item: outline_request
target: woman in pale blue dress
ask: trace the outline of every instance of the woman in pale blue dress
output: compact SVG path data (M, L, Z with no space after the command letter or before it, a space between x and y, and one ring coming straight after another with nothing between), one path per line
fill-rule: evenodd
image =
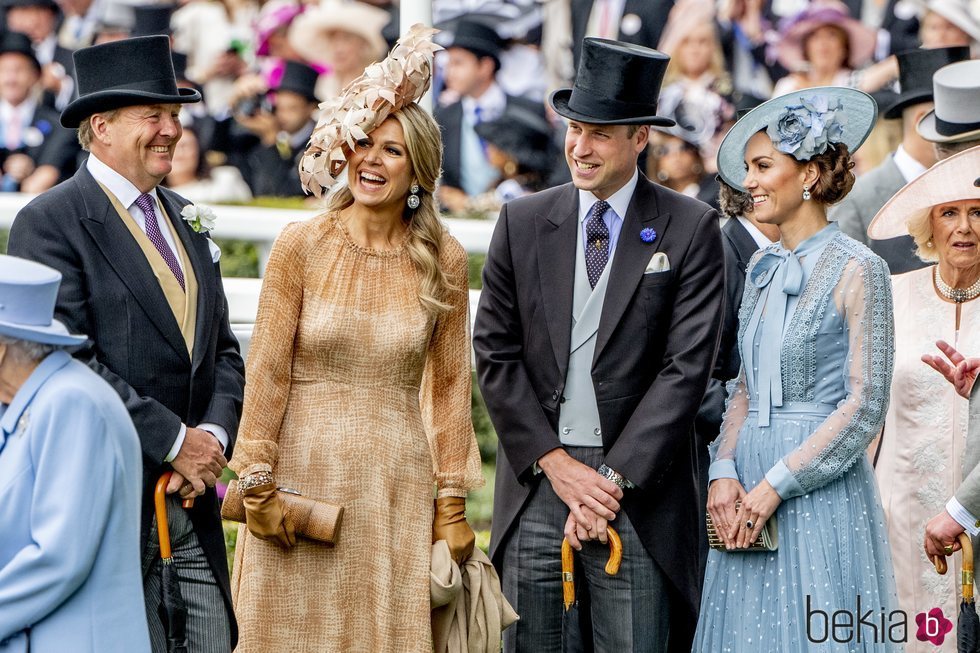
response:
M874 122L877 107L868 95L849 89L824 86L772 99L740 119L719 150L719 170L726 182L752 194L756 219L779 226L782 240L758 252L750 262L739 318L739 342L744 367L732 385L720 436L712 447L708 509L728 550L710 551L694 648L695 652L900 651L910 629L900 625L892 570L882 510L865 449L881 429L888 403L893 351L892 303L887 265L867 248L839 232L826 218L826 207L844 197L853 183L849 153L859 148ZM770 515L777 523L778 547L773 552L739 551L757 538Z

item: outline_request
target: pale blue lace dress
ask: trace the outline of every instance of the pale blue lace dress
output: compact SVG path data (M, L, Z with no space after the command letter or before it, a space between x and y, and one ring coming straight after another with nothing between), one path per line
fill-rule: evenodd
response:
M898 607L882 509L865 449L879 431L886 415L893 362L893 325L891 288L886 264L864 246L840 233L833 223L789 252L777 243L758 252L751 261L740 313L739 340L743 363L741 376L730 384L728 405L720 436L712 448L711 478L737 478L748 492L766 477L783 499L775 514L779 535L778 550L772 553L710 551L694 648L698 652L785 653L811 651L902 651L902 646L887 643L890 613ZM877 625L884 610L886 633L853 623L851 642L836 643L819 614L811 615L809 637L821 644L808 640L807 597L811 608L832 616L837 609L856 613L859 596L862 615L870 609ZM909 633L914 638L914 620Z

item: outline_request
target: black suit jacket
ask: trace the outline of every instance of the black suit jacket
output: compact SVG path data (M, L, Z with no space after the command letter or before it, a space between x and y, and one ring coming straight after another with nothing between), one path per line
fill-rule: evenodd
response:
M752 256L758 249L756 242L742 224L737 219L730 219L721 230L725 263L725 295L726 301L722 324L720 343L715 367L698 416L698 432L705 446L719 435L726 399L726 383L739 375L741 362L738 346L738 314L741 303L748 264Z
M231 457L242 408L245 368L231 328L218 265L213 263L205 235L193 232L180 216L180 209L190 202L169 190L158 187L159 197L188 255L198 282L197 317L193 359L189 356L181 332L149 263L108 199L84 165L73 178L38 196L19 212L10 231L8 253L53 266L63 274L55 315L72 332L86 334L90 339L75 354L115 388L127 407L142 441L144 483L141 541L145 545L152 517L153 487L160 474L171 466L162 462L176 439L181 423L193 426L207 421L226 428L230 439L226 457ZM224 596L232 627L233 641L237 639L237 628L232 610L225 548L215 491L210 489L194 503L189 516Z
M617 40L636 44L656 49L659 43L669 13L674 4L674 0L625 0L623 17L634 15L640 20L639 29L632 33L625 33L620 29ZM582 42L585 36L590 16L595 0L571 0L572 46L576 70L580 61ZM630 20L626 20L627 24L630 28ZM620 22L621 29L624 21Z
M43 104L37 104L31 123L35 138L39 138L41 142L31 142L11 151L5 147L0 148L0 169L9 155L16 153L25 153L37 166L51 165L59 170L59 181L63 181L71 177L77 167L77 160L80 149L75 132L61 126L59 112Z
M670 580L671 621L676 650L689 649L699 604L698 523L704 519L698 505L694 420L711 371L718 342L724 287L723 257L717 213L707 205L661 187L641 176L627 211L614 258L597 335L592 375L599 412L606 463L638 486L626 492L622 505L651 555ZM473 333L479 383L499 439L491 548L495 563L500 565L502 546L540 475L533 474L533 465L544 453L561 446L556 427L568 368L576 250L576 239L580 237L577 190L569 183L504 205L498 220L484 267L484 284ZM661 273L643 274L654 252L666 253L672 269ZM645 243L638 234L646 226L657 231L655 242Z
M461 151L463 120L463 108L461 100L444 107L437 107L434 113L434 118L440 127L443 143L443 155L441 185L456 188L462 188L462 155ZM507 95L507 105L513 104L524 109L538 114L544 117L544 109L542 103L533 101L520 97Z

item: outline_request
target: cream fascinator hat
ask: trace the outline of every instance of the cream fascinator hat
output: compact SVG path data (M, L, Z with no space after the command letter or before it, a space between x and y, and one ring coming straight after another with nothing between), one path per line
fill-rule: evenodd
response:
M868 227L869 238L879 240L908 235L908 223L924 213L929 213L933 206L963 200L980 200L980 145L940 161L898 191L878 212Z
M400 39L385 59L366 68L363 74L348 84L338 97L320 104L321 116L312 134L309 145L300 162L299 175L303 188L318 198L336 182L358 140L364 139L393 113L420 99L429 88L432 70L432 59L435 52L442 49L431 40L437 31L420 23L412 26L407 34Z

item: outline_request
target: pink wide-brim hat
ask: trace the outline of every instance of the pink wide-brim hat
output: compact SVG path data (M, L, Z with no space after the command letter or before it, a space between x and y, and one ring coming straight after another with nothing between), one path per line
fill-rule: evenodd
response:
M776 53L779 63L790 71L799 72L807 69L809 65L805 57L804 44L807 36L823 25L831 25L841 29L847 34L849 55L847 65L852 69L857 69L870 62L874 54L877 38L877 32L851 16L845 4L834 1L815 2L798 14L781 22L779 31L782 37L776 46Z
M962 200L980 200L980 145L940 161L899 190L877 213L868 228L869 238L879 240L908 235L908 223L930 212L934 206Z
M307 5L293 0L272 0L263 6L255 23L256 41L257 45L255 54L259 56L269 56L269 42L271 37L277 30L288 27L294 19L305 11Z

